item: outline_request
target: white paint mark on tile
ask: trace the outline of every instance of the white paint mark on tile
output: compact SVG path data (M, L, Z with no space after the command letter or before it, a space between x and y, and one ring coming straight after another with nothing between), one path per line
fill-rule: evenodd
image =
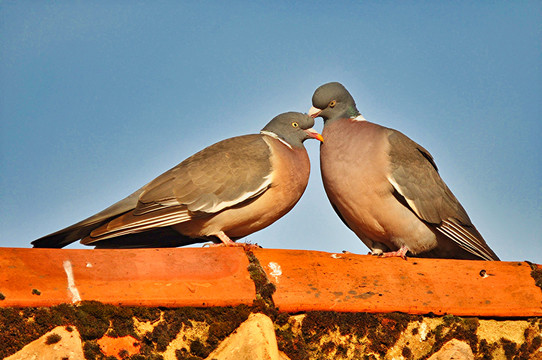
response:
M63 265L64 269L67 275L67 280L68 284L67 288L71 294L72 299L72 303L80 302L81 298L77 288L76 289L74 278L71 262L68 260L64 260Z
M279 278L282 274L282 270L280 265L278 263L274 262L270 262L268 265L268 267L273 271L269 274L274 277L276 283L279 283Z

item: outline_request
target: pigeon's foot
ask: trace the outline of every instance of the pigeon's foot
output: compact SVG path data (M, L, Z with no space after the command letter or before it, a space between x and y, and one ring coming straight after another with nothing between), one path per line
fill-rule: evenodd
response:
M214 245L221 246L234 247L238 246L242 246L242 244L240 244L236 243L229 238L223 231L219 231L216 235L222 242L222 244L216 244Z
M221 241L221 243L212 243L206 244L203 246L216 247L242 247L246 250L250 250L262 247L257 244L243 243L238 243L233 241L222 231L221 231L214 236L218 237Z
M410 250L404 244L399 250L391 252L388 252L382 253L381 257L400 257L405 260L407 260L406 253Z

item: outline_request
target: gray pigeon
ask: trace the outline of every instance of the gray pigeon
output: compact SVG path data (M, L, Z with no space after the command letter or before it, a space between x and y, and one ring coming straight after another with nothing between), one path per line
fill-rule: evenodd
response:
M268 226L290 211L302 195L308 183L310 168L309 158L303 143L306 139L313 138L322 141L322 136L313 129L314 119L305 114L289 112L277 116L268 123L259 134L245 135L224 140L208 147L185 160L127 197L95 215L64 229L31 242L36 247L60 248L81 239L82 244L105 248L174 247L200 242L211 241L231 246L235 244L232 240L241 238Z
M407 252L415 256L424 257L467 259L500 260L488 246L469 218L465 210L440 177L432 156L427 150L400 132L366 121L356 107L354 99L341 83L333 82L320 86L313 95L309 115L324 118L324 128L322 132L325 142L321 144L320 157L322 178L326 193L333 207L341 219L371 250L373 254L406 257Z

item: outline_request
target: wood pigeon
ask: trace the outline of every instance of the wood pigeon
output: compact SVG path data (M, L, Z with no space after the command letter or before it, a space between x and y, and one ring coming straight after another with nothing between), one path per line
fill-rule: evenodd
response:
M314 119L306 114L288 112L276 116L259 133L230 138L214 144L195 154L161 175L121 201L90 217L64 229L38 239L32 242L34 247L60 248L81 239L82 244L106 248L172 247L207 241L233 246L236 240L268 226L290 211L302 195L308 183L310 168L309 158L303 143L306 139L313 138L322 141L322 136L313 129Z
M370 248L372 253L406 258L406 252L422 257L499 260L497 256L488 246L469 218L465 210L441 178L434 160L427 150L400 132L368 121L359 113L353 98L343 85L336 81L320 86L314 93L309 115L323 118L324 124L322 135L325 139L320 148L321 175L326 193L334 209L346 225Z

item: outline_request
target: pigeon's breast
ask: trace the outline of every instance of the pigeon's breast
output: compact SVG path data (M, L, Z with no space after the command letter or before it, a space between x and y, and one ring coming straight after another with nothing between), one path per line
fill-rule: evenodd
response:
M396 233L394 224L399 221L402 228L408 229L409 233L423 232L423 236L435 237L405 206L397 206L397 201L393 194L393 187L388 179L389 170L389 151L390 145L388 139L389 129L372 123L342 119L334 122L323 130L324 143L321 147L321 168L323 184L330 201L336 208L350 228L362 239L369 239L385 243L391 249L397 248L396 239L403 238L403 234Z

